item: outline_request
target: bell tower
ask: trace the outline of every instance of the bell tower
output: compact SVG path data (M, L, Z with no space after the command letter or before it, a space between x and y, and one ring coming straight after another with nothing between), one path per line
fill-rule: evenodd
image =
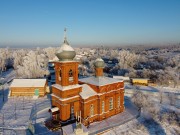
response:
M56 79L56 83L62 85L62 86L66 86L78 84L78 63L77 61L73 61L73 57L74 58L76 54L74 50L69 44L67 40L66 33L66 28L64 31L64 39L63 43L61 47L56 54L56 55L59 59L59 61L57 62L55 62L55 71Z
M73 60L76 55L75 51L74 50L69 44L67 40L66 33L66 28L64 31L64 39L63 43L60 48L56 53L56 57L57 56L59 60L53 62L55 66L55 74L56 78L55 79L56 84L52 85L52 105L59 108L59 117L61 121L74 120L75 120L74 114L80 110L80 98L79 94L82 90L82 86L78 84L78 64L80 63L74 60Z

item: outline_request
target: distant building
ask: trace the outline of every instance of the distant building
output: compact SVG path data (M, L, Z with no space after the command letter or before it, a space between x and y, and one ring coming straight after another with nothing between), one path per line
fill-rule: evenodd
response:
M117 79L124 80L124 82L130 82L130 78L129 77L121 76L113 76L113 78Z
M130 79L132 84L134 85L138 84L139 85L143 85L148 86L149 80L150 79L138 78L132 78Z
M35 95L40 96L44 96L46 93L46 91L48 87L47 88L47 83L46 79L14 79L11 84L10 87L10 96L33 96Z
M52 85L52 108L48 111L52 112L53 118L60 120L63 123L67 123L76 119L74 118L81 117L82 122L85 126L95 121L99 121L107 118L113 115L120 113L124 111L124 84L123 80L119 80L103 76L103 70L105 63L101 58L97 58L94 64L95 65L96 75L88 78L78 79L78 68L79 62L73 60L76 54L73 48L69 44L65 36L63 44L60 49L56 54L60 61L54 61L55 75L55 81L56 83ZM78 117L76 114L80 114Z

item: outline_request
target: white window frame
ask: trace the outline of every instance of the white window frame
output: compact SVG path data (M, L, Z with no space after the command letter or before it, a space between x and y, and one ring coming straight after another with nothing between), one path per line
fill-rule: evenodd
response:
M94 114L94 105L92 103L90 106L90 116L93 116Z
M106 102L102 101L102 113L106 112L105 111L105 103Z
M109 100L109 110L113 110L113 98L112 96Z
M118 98L118 108L120 108L120 95Z

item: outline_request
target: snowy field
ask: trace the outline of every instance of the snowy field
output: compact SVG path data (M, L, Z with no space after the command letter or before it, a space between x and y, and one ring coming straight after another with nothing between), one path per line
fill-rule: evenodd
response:
M51 103L49 98L47 97L43 97L36 99L31 98L33 97L10 97L8 98L9 89L7 88L9 87L6 83L4 93L4 103L3 100L3 93L4 92L0 91L0 127L5 127L4 134L10 135L12 134L16 134L18 133L14 131L22 131L24 132L19 134L24 134L25 131L28 127L30 122L35 123L41 123L45 121L46 119L50 118L50 113L49 115L48 109L51 108Z

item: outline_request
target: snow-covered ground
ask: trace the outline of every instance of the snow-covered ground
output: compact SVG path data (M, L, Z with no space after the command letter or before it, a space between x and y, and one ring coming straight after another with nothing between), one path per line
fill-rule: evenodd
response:
M26 130L31 122L40 123L44 122L46 119L50 118L50 113L49 115L48 109L51 108L51 102L49 98L47 97L41 97L37 99L36 100L31 97L10 97L8 98L9 89L9 85L5 83L4 88L4 103L3 100L3 95L1 90L0 93L0 132L2 132L2 126L4 129L3 133L8 135L15 134L28 134L26 133L27 131Z
M0 83L3 84L4 84L11 81L15 78L16 74L14 70L12 69L7 70L6 72L2 72L2 74L0 76Z
M142 115L138 118L124 124L120 126L115 127L112 129L104 133L105 135L124 134L134 135L138 134L138 135L142 134L145 135L158 134L162 135L165 134L172 135L170 134L176 135L180 135L180 128L179 130L180 122L180 98L179 100L180 93L180 89L175 88L163 87L139 86L135 87L127 84L125 87L125 95L131 97L133 93L131 93L134 89L139 90L143 92L151 98L146 99L151 103L156 106L151 106L147 109L148 108L142 108ZM12 129L26 129L31 121L36 122L40 133L41 131L39 127L43 130L45 129L42 124L46 119L50 118L50 113L49 115L48 110L51 106L50 99L47 97L40 98L36 100L29 97L12 97L8 98L9 88L8 90L9 85L6 83L4 86L5 101L3 103L3 98L2 89L0 92L0 127L4 127ZM8 71L8 74L3 74L3 78L6 79L5 83L16 75L13 71ZM7 130L5 134L15 134L13 130ZM160 92L162 92L162 101L160 104ZM154 109L156 113L153 116L151 111ZM170 98L169 99L170 94L176 95ZM171 102L175 96L175 102ZM131 94L126 94L129 92ZM152 107L153 109L148 109Z

